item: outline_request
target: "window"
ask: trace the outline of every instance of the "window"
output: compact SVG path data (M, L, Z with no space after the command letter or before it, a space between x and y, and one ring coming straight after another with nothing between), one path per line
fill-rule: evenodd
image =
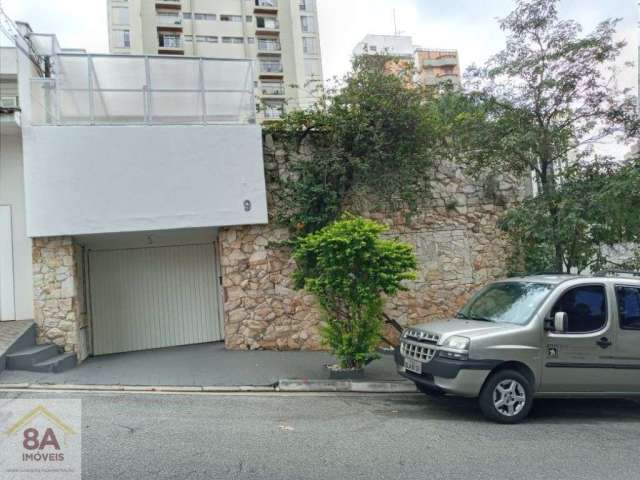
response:
M216 16L215 14L211 14L195 13L193 17L197 20L214 21L216 20Z
M129 25L129 7L114 7L112 10L112 23L115 25Z
M617 286L616 288L616 292L620 322L621 329L640 330L640 287Z
M373 52L377 52L377 46L369 46L369 51Z
M319 53L318 42L316 38L310 37L303 37L303 50L305 54L314 55L318 55Z
M250 44L254 44L255 42L255 38L253 37L249 37L248 36L247 41Z
M314 4L314 0L300 0L299 3L299 7L301 11L308 11L313 10L315 6Z
M321 67L320 63L316 60L305 60L304 64L306 77L321 77Z
M183 12L183 18L186 19L191 19L192 17L192 16L191 12Z
M242 44L245 42L244 41L243 37L222 37L222 43L232 44L230 43L237 44Z
M581 333L594 332L602 329L607 324L607 307L606 294L604 286L596 285L589 285L574 288L565 293L555 305L551 312L552 319L556 312L565 312L568 316L568 324L567 333Z
M227 22L241 22L242 20L242 16L238 15L220 15L220 21Z
M247 23L251 23L253 21L253 17L251 15L247 15L246 17L246 21Z
M311 33L315 31L314 26L314 21L313 23L314 18L311 16L301 16L301 27L303 32L306 33Z
M195 37L197 42L214 43L218 43L218 37L216 36L203 36L199 35Z
M117 48L130 48L131 44L130 43L130 30L113 30L113 36L114 46Z

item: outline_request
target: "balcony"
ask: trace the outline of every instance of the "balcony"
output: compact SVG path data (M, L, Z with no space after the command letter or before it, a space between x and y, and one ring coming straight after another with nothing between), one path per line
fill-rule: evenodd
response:
M158 47L159 53L172 54L182 54L184 49L183 45L182 36L178 34L168 34L160 32L158 34Z
M256 34L259 35L261 34L266 35L277 35L279 32L279 23L276 17L256 17Z
M275 83L271 84L262 84L260 91L263 97L284 97L285 94L284 85L283 83Z
M282 77L283 75L283 65L279 62L260 62L260 76L265 78Z
M458 60L456 56L442 56L442 57L430 59L428 58L423 60L423 67L435 67L454 66L458 66Z
M273 14L273 13L277 12L278 5L277 4L277 0L255 0L254 13L269 13Z
M278 40L274 40L258 39L258 45L257 49L259 54L262 53L266 54L281 53L281 45Z
M155 1L156 7L179 9L181 8L181 0L157 0Z
M269 121L280 120L284 114L283 106L279 105L265 105L264 110L264 120Z
M180 14L176 13L161 12L157 12L157 25L160 27L176 27L181 29L182 25L182 17Z

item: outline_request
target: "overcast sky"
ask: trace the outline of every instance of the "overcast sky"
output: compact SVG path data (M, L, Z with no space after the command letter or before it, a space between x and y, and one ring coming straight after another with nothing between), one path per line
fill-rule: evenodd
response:
M317 0L318 6L322 54L325 79L342 75L348 70L353 47L367 34L394 34L394 9L397 27L403 34L412 36L415 44L425 47L458 49L463 68L472 63L481 63L504 46L504 35L497 26L496 18L505 16L514 6L513 0ZM13 19L28 21L35 31L58 34L61 46L71 48L84 48L91 52L108 52L106 0L0 0L0 4ZM637 86L637 67L624 67L624 61L637 62L638 30L638 0L561 0L561 16L579 21L588 32L600 21L609 17L619 17L623 19L617 36L627 40L629 44L620 63L621 71L619 78L621 86L633 88Z

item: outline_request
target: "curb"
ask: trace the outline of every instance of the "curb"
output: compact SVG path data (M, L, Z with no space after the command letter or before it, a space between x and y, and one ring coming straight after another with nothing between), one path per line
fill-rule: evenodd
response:
M234 393L240 392L255 393L274 393L281 392L293 393L297 392L332 393L417 393L415 386L412 382L403 380L391 381L366 381L332 380L283 379L272 385L210 386L165 386L122 385L60 384L31 384L27 383L7 384L0 384L0 391L18 390L23 391L70 391L148 393Z
M290 392L346 392L369 393L416 393L417 389L413 383L405 380L383 381L363 381L341 380L308 380L284 379L279 381L275 391Z

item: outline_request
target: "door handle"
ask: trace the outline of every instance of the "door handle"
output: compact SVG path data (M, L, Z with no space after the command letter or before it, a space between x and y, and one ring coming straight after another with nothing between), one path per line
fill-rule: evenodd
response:
M612 343L607 337L603 337L596 342L601 348L605 349L612 345Z

